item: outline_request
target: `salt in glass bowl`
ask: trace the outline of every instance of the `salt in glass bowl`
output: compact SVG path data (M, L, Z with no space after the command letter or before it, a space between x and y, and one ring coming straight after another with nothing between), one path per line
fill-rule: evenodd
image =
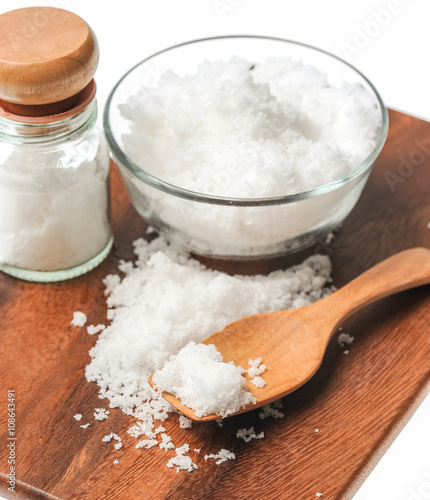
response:
M194 254L216 258L240 260L272 257L292 253L310 246L339 226L352 210L359 198L376 159L384 144L388 129L387 111L379 94L370 81L350 64L320 49L292 41L268 37L238 35L203 39L185 43L163 50L143 60L125 74L114 87L107 100L103 116L104 127L114 160L119 168L131 200L138 212L153 228L167 239ZM382 120L375 146L366 159L341 178L307 191L296 194L266 198L230 198L191 191L165 181L150 172L151 166L136 163L122 141L122 135L128 126L123 104L130 106L129 96L144 85L155 87L160 74L169 69L180 75L192 73L203 60L228 60L233 54L254 62L263 61L269 57L292 57L314 66L327 75L330 84L338 85L343 81L360 84L373 98Z

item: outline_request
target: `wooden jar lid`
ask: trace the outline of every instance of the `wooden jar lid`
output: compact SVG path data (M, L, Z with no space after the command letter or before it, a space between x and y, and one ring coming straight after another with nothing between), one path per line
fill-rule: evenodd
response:
M80 92L90 84L98 64L99 53L97 40L93 31L85 21L74 13L62 9L50 7L31 7L7 12L0 16L0 102L3 112L24 116L43 116L61 113L73 107L79 99Z

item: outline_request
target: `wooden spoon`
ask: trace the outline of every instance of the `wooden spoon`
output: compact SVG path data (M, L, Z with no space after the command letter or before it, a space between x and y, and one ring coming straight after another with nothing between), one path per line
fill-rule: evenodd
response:
M404 290L430 283L430 250L423 248L413 248L397 254L385 260L368 270L340 289L329 296L309 305L295 309L252 315L231 323L221 331L204 340L203 344L214 344L223 356L225 362L233 361L237 365L247 368L249 359L260 357L267 368L262 376L267 383L263 388L258 388L251 384L247 373L248 389L257 399L257 403L248 405L235 414L252 410L274 401L296 390L311 378L321 365L328 343L343 321L357 311L375 301ZM221 418L214 414L201 417L197 417L192 409L181 404L180 400L168 393L162 392L163 397L171 404L188 417L196 421L208 421ZM151 375L149 382L153 386Z

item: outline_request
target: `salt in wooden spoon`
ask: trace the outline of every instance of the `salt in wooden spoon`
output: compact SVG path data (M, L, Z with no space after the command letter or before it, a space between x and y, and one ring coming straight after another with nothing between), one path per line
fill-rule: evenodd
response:
M266 385L262 388L258 388L251 384L247 375L248 389L257 400L256 404L250 404L240 410L237 414L252 410L277 400L296 390L311 378L321 365L328 343L343 321L360 309L378 300L401 291L430 283L430 250L423 248L413 248L394 255L368 270L329 296L309 305L295 309L252 315L231 323L221 331L204 340L203 344L214 344L223 356L225 362L233 361L237 365L248 367L248 360L260 357L267 368L263 375ZM163 397L171 404L188 417L196 421L208 421L221 418L214 414L197 417L189 407L182 405L181 401L169 393L163 392ZM149 384L153 385L151 375Z

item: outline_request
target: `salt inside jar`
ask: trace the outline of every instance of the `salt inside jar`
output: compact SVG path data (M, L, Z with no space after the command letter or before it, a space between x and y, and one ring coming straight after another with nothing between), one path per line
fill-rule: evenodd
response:
M81 275L98 265L108 254L113 240L109 216L109 155L104 136L96 126L97 108L93 76L98 62L98 46L94 33L83 19L63 9L35 7L8 12L0 16L0 270L19 278L35 281L57 281Z

